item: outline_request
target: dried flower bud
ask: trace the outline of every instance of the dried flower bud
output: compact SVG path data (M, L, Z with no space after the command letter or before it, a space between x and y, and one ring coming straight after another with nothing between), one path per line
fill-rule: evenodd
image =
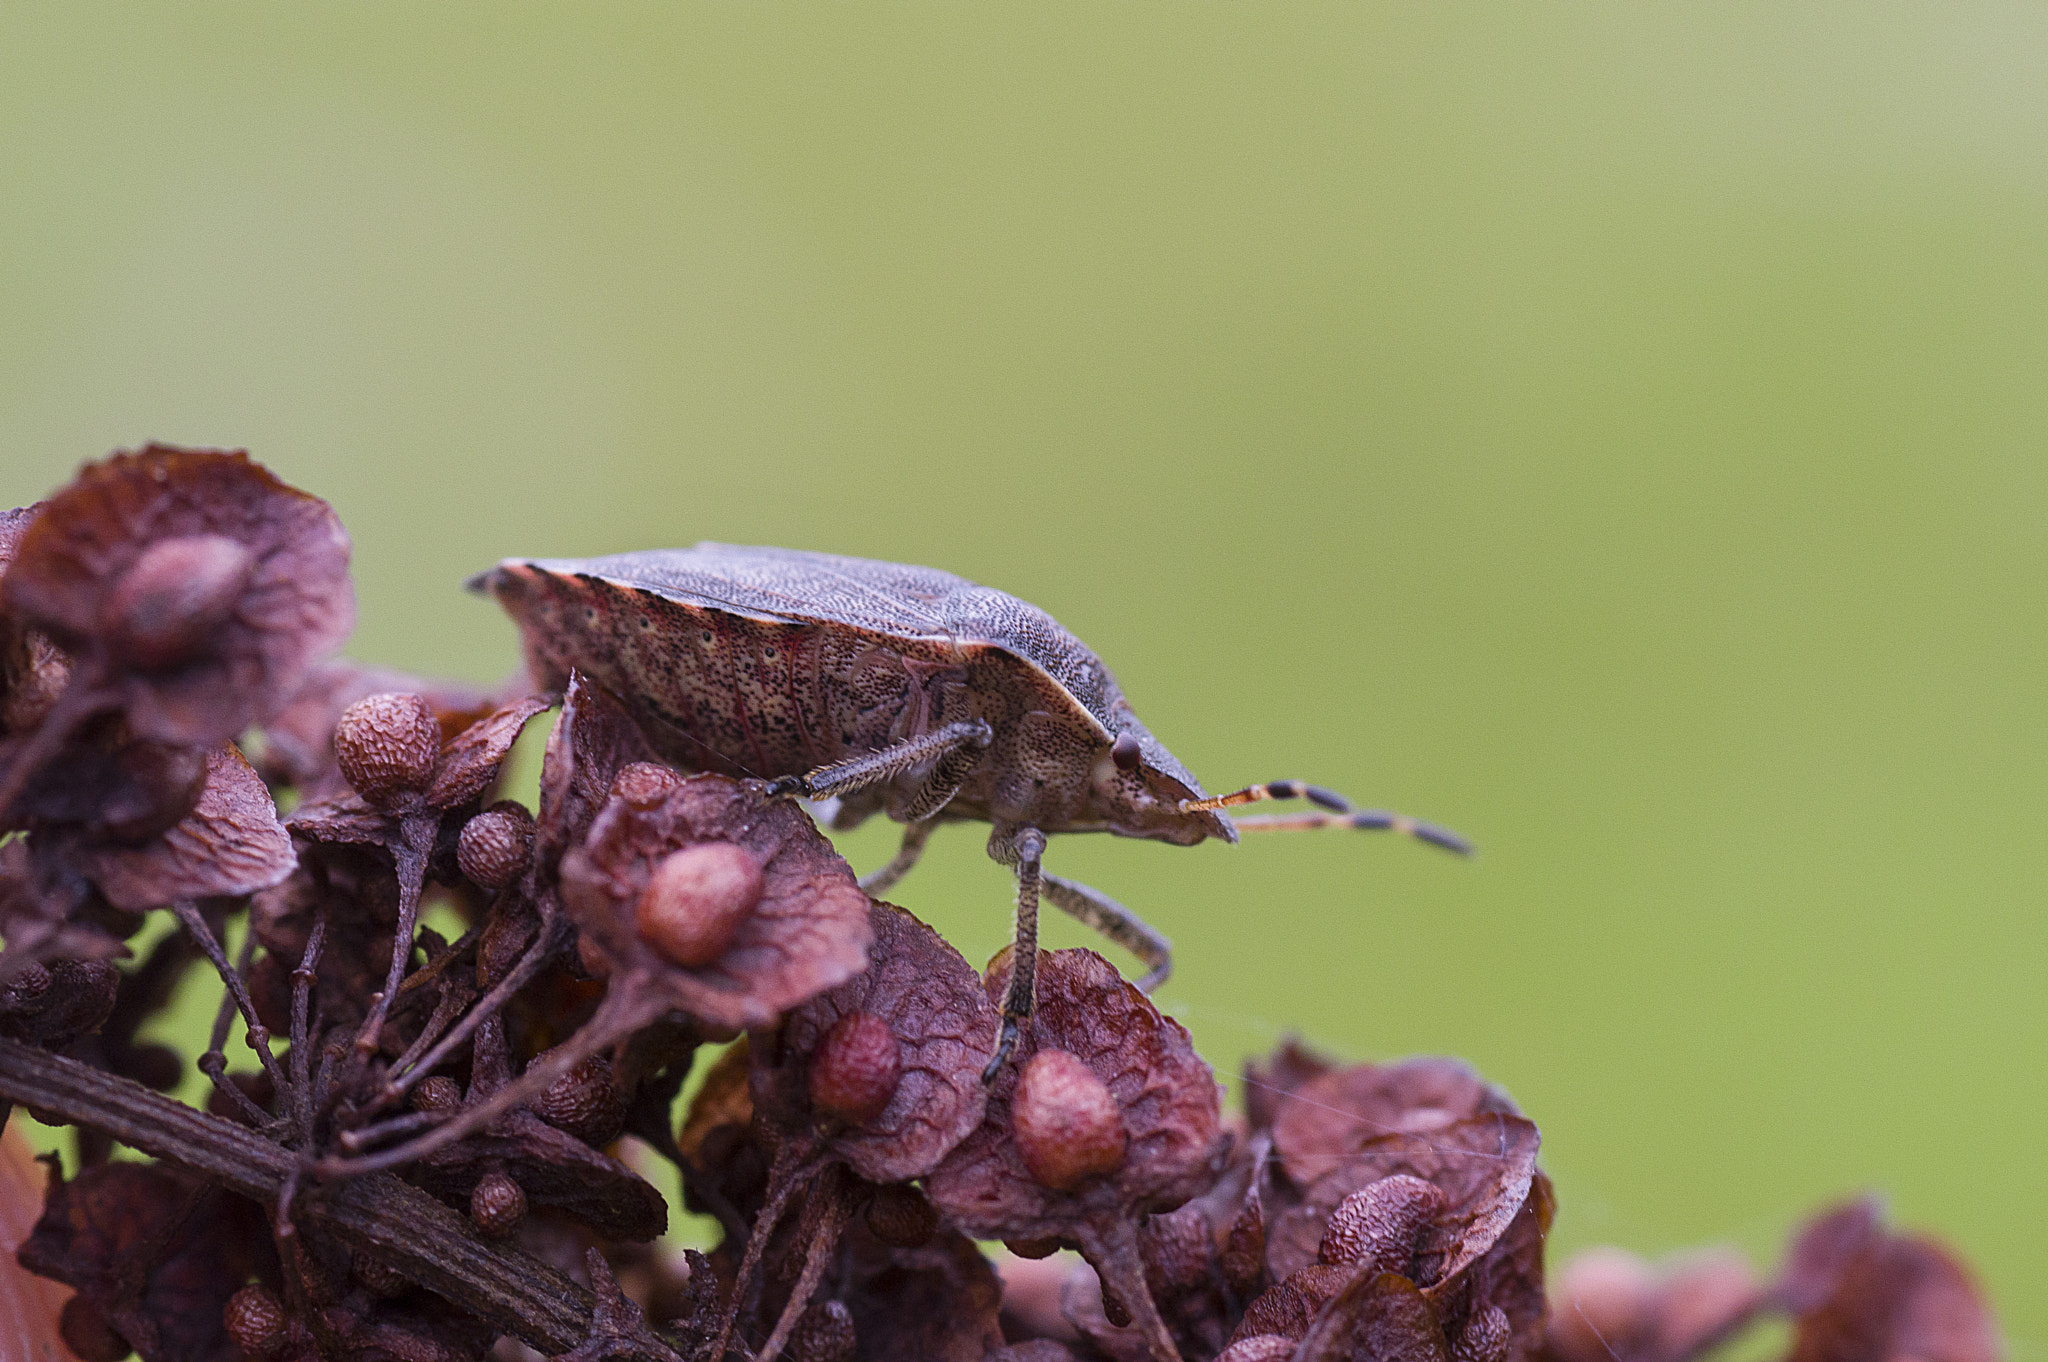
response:
M487 1238L503 1238L515 1233L523 1222L527 1208L527 1198L519 1184L503 1172L491 1171L483 1175L472 1190L469 1211L472 1221Z
M638 904L635 923L639 936L670 962L688 968L701 968L715 962L724 953L741 921L760 899L764 883L761 865L741 847L725 842L705 842L670 853L656 865Z
M587 1144L597 1146L608 1144L621 1133L627 1114L627 1101L615 1081L610 1059L602 1054L587 1058L545 1088L531 1104L531 1110L544 1121Z
M1442 1189L1424 1179L1403 1173L1383 1178L1347 1196L1333 1212L1320 1243L1319 1261L1326 1264L1370 1263L1379 1270L1409 1275L1409 1262L1422 1229L1449 1206L1449 1197Z
M119 1362L133 1351L126 1339L110 1326L96 1309L83 1296L74 1296L63 1305L59 1317L59 1332L66 1346L83 1362Z
M215 533L163 539L143 551L101 603L101 628L120 660L143 671L165 671L190 661L205 651L212 635L232 613L255 565L255 555L242 543Z
M1292 1357L1296 1347L1295 1341L1283 1335L1268 1333L1243 1339L1233 1344L1217 1357L1216 1362L1285 1362Z
M927 1244L940 1227L939 1211L920 1189L907 1182L877 1187L865 1211L865 1221L870 1232L883 1243L895 1248L917 1248Z
M454 1112L463 1105L463 1095L459 1083L451 1077L444 1075L434 1075L422 1081L413 1091L409 1105L417 1112Z
M902 1072L901 1049L887 1021L871 1013L858 1011L848 1013L830 1028L813 1053L808 1074L808 1091L813 1106L852 1124L862 1124L882 1114L897 1088Z
M228 1301L223 1311L223 1327L233 1341L248 1355L259 1358L272 1356L282 1349L288 1339L289 1319L284 1306L277 1296L262 1285L249 1285L236 1292Z
M611 792L635 809L645 810L659 807L682 783L682 777L672 769L654 762L634 762L621 769L614 780Z
M835 1299L811 1305L800 1318L791 1335L785 1355L792 1362L853 1362L857 1343L853 1318L847 1306Z
M4 984L0 984L0 1014L33 1010L40 1004L52 981L50 970L40 962L31 961L24 965Z
M1064 1050L1048 1049L1033 1055L1020 1072L1012 1103L1012 1126L1018 1149L1032 1178L1049 1189L1068 1191L1089 1178L1110 1172L1122 1165L1127 1139L1120 1109L1106 1085L1076 1056Z
M412 1283L404 1274L369 1252L363 1251L355 1254L352 1264L352 1272L356 1280L376 1296L387 1299L401 1296L411 1289Z
M484 890L494 893L512 883L526 867L535 837L535 821L522 807L509 803L495 806L469 819L460 832L457 850L458 865L465 876Z
M1451 1355L1453 1362L1505 1362L1512 1339L1512 1326L1505 1312L1497 1306L1489 1305L1484 1310L1476 1311L1470 1316L1452 1344Z
M431 781L441 747L441 729L431 707L421 696L388 692L363 699L345 709L334 727L333 744L338 765L344 778L368 803L383 806L406 794L423 792Z
M1067 1245L1057 1237L1004 1240L1005 1248L1015 1256L1030 1260L1041 1260L1051 1257Z

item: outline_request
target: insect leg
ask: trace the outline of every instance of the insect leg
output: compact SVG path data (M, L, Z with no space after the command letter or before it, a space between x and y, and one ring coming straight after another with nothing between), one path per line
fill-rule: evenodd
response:
M1002 1025L995 1053L982 1074L984 1084L992 1083L1016 1045L1021 1023L1028 1021L1035 1008L1038 903L1042 878L1041 861L1046 839L1039 829L1027 826L1008 831L999 829L990 837L990 855L1015 867L1017 886L1011 976L1002 1006Z
M1141 992L1149 993L1171 976L1171 942L1123 905L1087 885L1042 872L1042 891L1056 906L1138 957L1148 968L1148 973L1136 983Z
M930 820L907 823L900 848L890 861L860 879L859 886L863 892L873 896L884 894L912 869L919 860L934 825Z
M1283 780L1249 786L1231 793L1200 800L1182 800L1181 812L1217 809L1277 799L1303 798L1328 812L1248 817L1235 820L1239 831L1275 831L1333 827L1394 831L1462 855L1470 855L1473 849L1466 839L1443 827L1384 810L1361 810L1337 792L1296 780Z
M797 775L780 777L767 783L768 796L793 795L814 799L844 795L887 781L935 757L942 759L963 749L979 751L992 741L993 731L985 721L979 719L956 722L875 752L865 753Z

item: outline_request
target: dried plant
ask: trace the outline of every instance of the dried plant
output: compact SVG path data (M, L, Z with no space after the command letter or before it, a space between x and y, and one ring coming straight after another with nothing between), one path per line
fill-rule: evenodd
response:
M1574 1262L1546 1299L1543 1247L1555 1206L1535 1123L1455 1060L1340 1066L1292 1042L1251 1069L1237 1118L1184 1030L1093 952L1058 950L1038 959L1037 1009L1007 1062L995 1065L1009 954L981 973L910 913L872 899L799 806L755 782L678 768L627 702L574 671L557 694L483 692L330 659L353 621L347 540L329 508L236 454L155 446L93 465L47 501L0 519L0 1099L78 1129L78 1160L52 1175L21 1265L74 1287L60 1334L84 1362L454 1361L534 1352L577 1362L856 1362L1265 1361L1686 1362L1764 1314L1792 1320L1792 1362L1989 1362L1999 1345L1966 1270L1931 1241L1891 1234L1866 1202L1828 1213L1801 1232L1773 1277L1715 1253L1651 1265L1609 1249ZM201 957L223 984L207 1047L188 1056L137 1039ZM715 1217L725 1238L709 1255L659 1247L671 1208L638 1168L657 1157L677 1165L688 1208ZM506 758L525 725L555 707L535 810L496 797ZM214 1085L205 1112L165 1097L189 1059ZM136 962L128 945L157 913L174 925ZM453 941L421 924L436 900L465 924ZM227 1044L239 1016L253 1064L230 1068ZM699 1052L711 1059L687 1112L676 1108Z

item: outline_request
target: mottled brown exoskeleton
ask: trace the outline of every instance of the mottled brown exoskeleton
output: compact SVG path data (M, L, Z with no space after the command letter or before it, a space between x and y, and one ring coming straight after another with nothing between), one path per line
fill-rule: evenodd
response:
M1134 715L1111 672L1090 649L1038 607L935 569L791 550L706 544L580 560L506 560L471 584L494 595L519 624L530 669L542 684L560 686L573 667L635 707L653 744L680 767L769 780L769 791L833 802L820 812L836 830L854 827L878 811L907 826L900 851L861 885L882 894L914 865L937 822L975 819L992 823L988 854L1016 871L1015 962L993 1077L1033 1008L1038 904L1041 895L1131 951L1150 968L1140 987L1153 988L1170 972L1170 942L1113 899L1040 869L1047 834L1098 830L1189 846L1212 837L1235 843L1239 830L1339 826L1400 831L1460 853L1470 849L1453 833L1388 812L1358 810L1336 793L1295 781L1274 781L1213 798ZM1298 796L1322 811L1233 821L1224 807Z

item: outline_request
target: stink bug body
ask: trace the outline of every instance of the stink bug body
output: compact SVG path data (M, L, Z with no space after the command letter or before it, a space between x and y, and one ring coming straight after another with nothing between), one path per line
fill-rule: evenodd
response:
M849 829L879 811L907 826L901 850L861 886L882 893L912 867L936 822L973 819L992 823L988 852L1017 875L1015 962L993 1077L1033 1005L1038 900L1042 895L1130 950L1150 967L1142 987L1156 986L1170 971L1170 943L1113 899L1040 869L1046 834L1097 830L1188 845L1213 837L1234 843L1240 830L1337 826L1401 831L1458 852L1469 850L1454 834L1395 814L1355 809L1339 795L1294 781L1270 782L1212 798L1135 716L1111 672L1090 649L1043 611L1009 595L933 569L798 551L710 544L581 560L507 560L472 583L496 597L520 627L530 670L543 684L560 685L578 669L634 707L654 745L681 767L768 780L770 791L836 802L832 826ZM1318 812L1232 821L1225 807L1296 796L1320 806Z

